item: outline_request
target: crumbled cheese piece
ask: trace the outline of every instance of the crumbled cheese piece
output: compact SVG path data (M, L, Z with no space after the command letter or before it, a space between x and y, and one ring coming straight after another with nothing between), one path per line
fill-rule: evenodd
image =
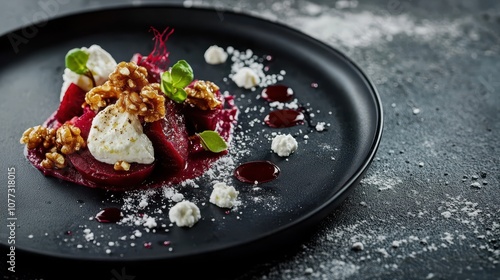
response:
M147 217L147 218L144 224L142 224L146 227L151 229L152 228L156 227L157 225L155 218L151 217Z
M109 74L115 70L117 64L114 58L100 46L93 44L89 48L83 47L80 49L89 53L89 56L86 67L92 72L96 85L96 86L104 84L108 79ZM89 91L93 87L92 82L89 77L75 73L66 67L63 74L63 82L60 95L60 100L62 100L65 93L70 84L73 83L77 85L85 91Z
M271 149L280 156L282 157L286 157L290 155L296 151L298 147L298 143L297 142L293 136L289 134L283 135L285 134L279 134L274 137L271 144Z
M233 186L229 186L222 182L219 182L213 185L213 190L210 196L210 202L222 208L231 208L235 206L239 205L239 201L236 199L239 193Z
M211 64L220 64L224 63L227 59L228 55L223 48L220 47L216 45L212 45L205 51L204 56L206 63Z
M237 71L232 77L232 79L236 84L238 87L242 87L246 89L249 89L256 86L260 84L260 79L256 72L252 69L249 67L243 67Z
M172 223L176 223L180 227L192 227L201 217L200 211L196 204L186 200L178 203L173 206L169 211L169 218Z
M171 200L175 202L179 202L183 200L184 199L184 195L180 193L175 193L177 194L172 195Z
M325 124L326 126L325 122L318 122L315 127L316 130L320 132L325 130Z
M120 112L114 105L110 105L96 115L92 122L92 124L87 141L87 145L92 155L99 161L110 164L114 164L118 161L125 161L129 163L151 164L154 160L154 151L152 143L144 133L140 121L136 115L125 112Z

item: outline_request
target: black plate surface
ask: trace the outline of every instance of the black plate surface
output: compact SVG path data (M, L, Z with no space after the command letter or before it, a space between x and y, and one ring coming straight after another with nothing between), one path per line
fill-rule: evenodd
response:
M0 107L3 182L7 181L7 168L15 168L16 185L15 200L15 246L18 254L29 253L30 258L40 256L59 260L116 264L132 262L143 265L155 261L165 261L169 264L186 261L236 258L253 254L266 254L297 241L341 202L367 169L376 152L382 133L382 111L379 97L373 85L357 66L336 50L287 26L232 12L178 7L148 6L96 11L57 18L42 24L17 30L2 37L0 48L0 88L2 99ZM89 219L102 208L121 205L120 195L75 185L44 176L26 161L19 139L24 129L41 123L57 108L65 54L71 48L98 44L112 54L117 61L129 60L134 53L149 54L153 44L150 26L162 29L168 26L176 29L167 42L171 61L185 59L192 65L196 77L213 81L236 97L236 102L241 111L237 134L249 138L248 153L237 159L240 163L251 160L270 160L280 167L281 175L277 180L254 187L226 177L239 191L243 206L229 214L207 202L212 187L208 180L198 180L199 188L178 187L187 199L197 200L202 213L202 220L189 229L168 226L167 210L159 214L161 199L144 210L145 214L163 218L169 231L145 232L143 227L99 223ZM270 67L268 73L284 74L282 83L294 89L299 103L313 114L309 124L279 130L269 128L259 122L271 108L265 101L256 98L261 89L254 91L238 88L228 78L231 62L216 66L205 64L203 52L213 44L224 47L231 46L238 50L251 49L259 58L270 54L273 59L263 63ZM271 132L290 133L297 138L300 149L286 160L270 152ZM0 244L6 248L11 232L3 227L0 231ZM3 216L7 211L7 191L3 188L0 200ZM135 229L141 229L143 235L135 240L120 240L124 236L130 237ZM84 231L87 227L95 234L94 242L86 241ZM329 125L325 131L316 131L313 126L319 122L324 122ZM170 241L170 246L161 246L162 241ZM151 242L151 248L143 247L145 242ZM70 32L62 31L70 25ZM317 89L310 86L317 82Z

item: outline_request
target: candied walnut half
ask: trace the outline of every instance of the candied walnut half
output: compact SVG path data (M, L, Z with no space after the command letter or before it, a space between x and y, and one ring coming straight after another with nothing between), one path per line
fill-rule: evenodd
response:
M129 171L130 169L130 163L129 163L125 161L117 161L114 165L114 170L119 171Z
M51 128L44 127L44 126L39 125L34 127L28 128L23 134L20 140L20 144L26 144L28 149L33 149L39 147L41 144L45 148L49 149L55 145L56 134L56 130Z
M78 151L86 145L84 140L80 134L81 132L79 128L69 124L65 124L61 126L61 127L57 129L56 138L56 144L58 149L61 153L65 155L73 153Z
M148 77L147 79L148 73L146 67L139 66L134 62L125 62L123 61L118 64L113 72L109 76L109 80L112 85L118 89L123 92L138 92L145 86L149 84Z
M130 113L140 115L138 116L143 116L146 122L153 122L158 120L164 117L166 113L165 104L165 98L163 93L161 93L160 86L158 83L153 83L142 87L141 92L132 92L122 95L116 104L120 111L126 111Z
M85 98L85 103L89 105L92 110L97 111L101 108L106 107L110 99L115 99L119 98L120 94L119 89L113 86L110 81L106 81L103 85L92 88L89 92L86 93Z
M203 110L211 110L215 109L221 105L221 101L216 98L216 92L220 89L216 84L210 81L197 80L194 84L190 87L185 88L187 93L187 97L186 102L195 106Z
M103 85L92 88L85 96L85 103L89 105L92 110L96 111L107 106L110 100L117 100L124 94L129 94L135 92L140 92L143 87L149 84L147 77L148 73L146 68L138 65L133 62L120 62L109 76L109 80L104 83Z
M67 166L67 162L64 156L59 153L55 152L45 153L46 158L41 162L41 166L47 169L50 169L57 168L61 169Z

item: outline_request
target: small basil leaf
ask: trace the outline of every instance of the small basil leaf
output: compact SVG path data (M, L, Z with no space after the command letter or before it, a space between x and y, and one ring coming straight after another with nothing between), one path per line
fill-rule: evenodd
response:
M179 88L183 88L190 84L193 81L194 77L193 71L190 65L184 60L180 60L172 66L171 71L171 75L172 83L175 87Z
M168 97L172 96L172 95L175 90L175 89L171 83L164 82L164 80L162 80L161 87L162 92L164 92Z
M161 80L162 84L165 83L172 84L172 77L170 72L168 71L166 71L162 73Z
M172 100L178 103L180 103L184 102L187 97L187 93L184 89L180 88L174 88L174 91L170 97Z
M65 64L67 68L74 72L78 74L84 75L85 74L89 71L86 65L89 58L89 53L83 50L76 48L69 51L68 52L65 57Z
M227 144L217 132L211 130L207 130L198 134L201 140L203 147L215 153L219 153L226 150L227 148Z

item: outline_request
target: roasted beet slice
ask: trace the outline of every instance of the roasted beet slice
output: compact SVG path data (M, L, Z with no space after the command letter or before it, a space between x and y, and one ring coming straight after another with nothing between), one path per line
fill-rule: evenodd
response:
M187 126L189 130L189 134L192 134L206 130L215 130L218 122L220 118L221 109L209 110L203 110L187 105L183 110L186 120Z
M86 92L74 83L71 83L66 91L57 111L55 116L56 120L62 123L67 121L76 116L80 116L83 112L82 104L85 102L85 98Z
M189 134L191 135L197 132L200 132L206 130L216 130L217 124L220 119L221 112L223 111L225 101L220 91L215 92L215 97L222 103L219 107L212 110L203 110L196 107L192 105L186 103L182 111L185 116L186 120L186 125L188 129ZM191 87L197 81L193 81L188 87Z
M147 123L144 128L144 132L152 142L154 147L156 160L161 163L160 168L163 168L165 173L175 173L181 171L185 168L189 150L189 142L184 116L180 113L176 104L172 100L168 99L165 101L166 109L166 116L160 120L151 123Z
M101 162L94 158L88 149L85 149L79 152L71 154L67 156L73 166L82 176L84 178L101 186L108 186L112 188L132 189L139 188L139 186L152 172L156 163L150 164L142 164L132 163L129 171L115 171L113 165Z
M72 122L74 126L78 127L81 131L81 135L84 140L87 140L92 124L93 119L96 115L96 113L87 107L88 108L84 109L84 113L80 116L71 121Z

